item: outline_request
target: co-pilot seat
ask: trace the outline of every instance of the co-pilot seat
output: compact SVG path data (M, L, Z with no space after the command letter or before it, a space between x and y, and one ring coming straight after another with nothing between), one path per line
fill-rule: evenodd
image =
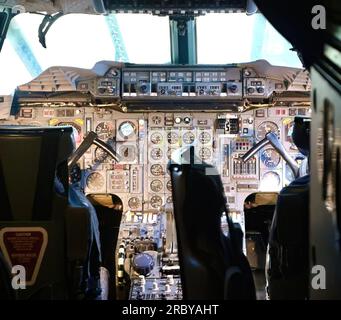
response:
M52 127L44 128L12 126L0 127L0 238L1 252L10 267L25 266L26 290L16 290L16 296L20 299L74 299L82 298L93 289L98 289L97 285L91 284L99 282L100 254L97 217L94 209L81 192L69 185L67 160L74 150L74 142L71 127ZM20 275L16 269L16 274Z
M193 147L181 156L185 163L179 164L174 163L169 165L172 183L175 222L178 241L180 268L184 299L188 300L229 299L255 299L255 290L250 267L242 251L242 233L229 219L229 229L228 236L224 236L221 225L222 212L227 212L226 201L220 176L213 167L205 163L195 163Z
M268 251L269 257L266 273L268 285L267 290L270 299L307 299L309 290L309 185L310 175L305 175L295 180L288 186L282 189L279 194L273 219L270 231ZM301 153L308 157L310 148L310 119L303 117L296 117L292 137L295 144Z

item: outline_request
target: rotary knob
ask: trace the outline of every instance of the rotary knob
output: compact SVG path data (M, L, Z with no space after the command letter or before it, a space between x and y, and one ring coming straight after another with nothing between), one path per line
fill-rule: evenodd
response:
M233 85L229 86L229 90L233 93L236 93L238 90L238 86L235 84L231 84Z
M152 256L146 253L141 253L134 256L132 264L134 271L140 275L146 276L150 274L154 267L154 260Z
M250 94L253 94L255 90L253 87L248 87L247 91L249 95Z
M148 90L148 85L146 84L141 84L140 87L140 92L144 94L146 94Z
M257 91L259 94L263 94L264 92L264 88L263 87L259 87L258 86Z

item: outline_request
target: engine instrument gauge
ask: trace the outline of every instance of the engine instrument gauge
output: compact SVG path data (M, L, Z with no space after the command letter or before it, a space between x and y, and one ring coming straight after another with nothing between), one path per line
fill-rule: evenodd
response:
M280 156L275 149L271 148L269 148L264 150L263 150L261 154L261 160L267 168L274 168L278 166L280 162Z
M106 121L107 122L102 122L98 124L95 130L97 134L100 139L105 141L111 138L113 138L114 134L114 126L112 122Z
M163 151L159 148L153 148L151 151L151 158L154 160L158 161L162 159L163 155Z
M157 208L161 207L163 203L163 201L161 197L157 195L155 195L150 198L150 203L151 207L156 209Z
M177 132L172 131L167 134L167 139L169 144L174 144L178 143L179 139L179 136Z
M208 144L211 140L211 134L208 132L204 132L206 131L202 132L199 135L199 140L201 144Z
M203 147L199 149L199 157L203 160L207 160L211 158L212 153L210 149L206 147Z
M128 200L128 204L129 208L133 210L136 210L140 207L141 203L140 199L136 197L133 197Z
M264 139L266 134L270 132L274 132L278 137L280 133L279 130L279 128L277 124L273 122L269 121L264 121L259 125L257 129L256 136L258 140L262 140Z
M163 137L161 133L159 132L155 132L151 135L150 140L152 143L157 145L162 143L163 139Z
M184 143L190 145L188 144L192 144L195 140L195 136L193 132L187 131L189 132L185 132L183 135L183 141Z
M97 191L103 188L105 184L105 182L104 178L102 174L98 172L93 172L87 177L86 184L88 188L94 191Z
M150 183L150 187L153 192L159 192L163 189L163 185L162 181L157 179L158 180L154 180Z
M161 164L154 164L150 167L150 171L153 176L162 176L164 172L163 173L163 168Z

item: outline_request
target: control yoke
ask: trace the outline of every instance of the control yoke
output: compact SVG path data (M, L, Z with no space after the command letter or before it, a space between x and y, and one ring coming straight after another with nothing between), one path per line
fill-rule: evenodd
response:
M93 144L94 144L99 147L103 150L109 155L117 162L118 162L122 159L121 158L112 147L103 141L99 139L96 133L92 131L90 131L86 137L77 149L70 157L68 163L69 168L73 168L71 167L76 164L76 163L84 154L91 146Z
M268 132L265 136L265 138L258 143L242 156L242 160L245 162L248 160L261 149L267 145L267 144L271 144L274 149L279 153L288 164L292 170L296 178L300 177L299 176L299 167L295 160L291 157L290 156L282 144L279 140L276 134L272 132Z

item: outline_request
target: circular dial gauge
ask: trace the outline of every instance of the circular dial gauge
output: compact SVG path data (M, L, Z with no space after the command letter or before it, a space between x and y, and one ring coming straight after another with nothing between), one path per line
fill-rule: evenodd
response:
M102 189L105 184L104 178L101 173L97 172L92 172L87 178L86 184L89 189L97 191L98 190Z
M183 142L186 144L192 144L195 140L195 136L193 132L187 131L189 132L185 132L183 135Z
M166 185L168 191L172 192L172 184L171 180L169 180Z
M134 161L136 158L136 149L134 146L130 145L121 145L118 152L121 157L124 158L121 160L128 161Z
M208 144L211 140L211 136L209 132L201 132L199 135L199 139L200 143L204 144Z
M152 123L155 125L160 125L162 121L162 117L158 115L156 115L152 117Z
M163 137L161 133L160 132L156 132L152 134L150 138L150 140L152 143L157 145L162 143L163 139Z
M98 147L95 150L95 161L101 163L101 162L105 162L106 159L107 161L108 155L103 149L102 149Z
M139 208L141 203L139 198L135 197L133 197L128 200L128 205L130 209L135 210Z
M124 121L126 122L122 122L119 127L119 132L122 137L126 139L130 138L131 137L135 134L136 134L136 128L135 124L130 121Z
M206 160L210 159L212 154L210 149L206 147L203 147L199 149L199 156L202 160Z
M265 166L269 168L273 168L277 167L280 162L280 156L275 149L271 148L269 148L262 151L261 155L261 159Z
M112 122L102 122L97 125L96 130L95 128L96 133L101 140L107 140L114 137L114 126Z
M177 149L175 148L168 148L167 153L167 157L170 161L171 159L172 153Z
M177 132L171 131L173 132L169 132L167 135L167 139L169 144L174 144L178 143L179 139L179 136Z
M167 197L166 202L169 204L173 203L172 196L168 196L170 197Z
M163 151L159 148L153 148L151 151L151 158L154 160L161 160L163 156Z
M158 164L153 164L150 169L151 174L154 176L159 176L163 175L163 169L162 165Z
M270 132L272 132L279 136L279 128L277 124L273 122L269 121L265 121L258 126L256 135L258 140L262 140L264 139L266 134Z
M277 173L273 171L268 171L270 172L266 172L262 177L260 188L261 191L277 191L280 187L281 179L278 173Z
M150 198L150 203L151 207L156 209L157 208L161 207L163 203L163 201L161 197L157 195L155 195Z
M150 183L150 187L153 192L160 192L163 188L163 184L161 180L154 180Z

